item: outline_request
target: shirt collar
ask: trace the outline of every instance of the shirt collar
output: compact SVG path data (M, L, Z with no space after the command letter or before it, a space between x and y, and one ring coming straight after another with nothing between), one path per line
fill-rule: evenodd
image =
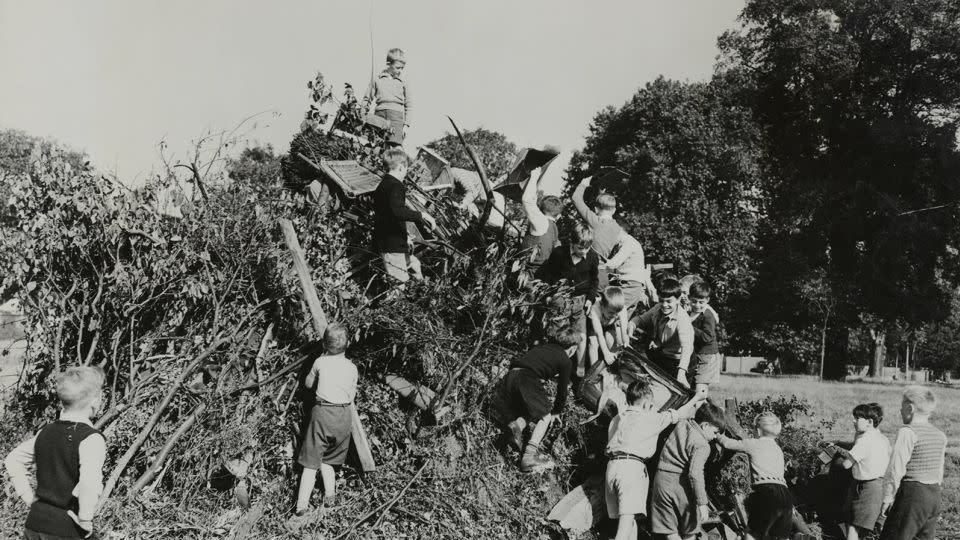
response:
M402 82L402 77L395 76L388 70L386 69L381 72L379 78L392 78Z
M63 410L60 415L60 420L72 422L81 423L92 426L90 419L85 414L69 411Z

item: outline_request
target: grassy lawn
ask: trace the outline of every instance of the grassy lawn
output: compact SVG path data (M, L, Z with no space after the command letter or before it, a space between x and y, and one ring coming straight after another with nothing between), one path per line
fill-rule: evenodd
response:
M902 425L899 412L902 393L906 384L896 384L820 382L813 378L799 377L722 376L719 385L711 388L711 396L721 404L725 398L735 397L740 401L749 401L761 399L766 396L795 395L810 402L817 416L816 420L835 420L833 427L822 430L826 438L839 441L853 441L853 431L851 411L859 403L877 402L884 408L884 419L879 428L893 441L897 431ZM938 399L938 407L930 421L946 433L948 440L948 455L945 474L939 538L960 538L960 389L932 386L933 390Z

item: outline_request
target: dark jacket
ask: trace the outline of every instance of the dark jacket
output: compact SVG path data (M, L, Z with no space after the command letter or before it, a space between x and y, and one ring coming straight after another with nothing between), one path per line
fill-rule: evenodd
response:
M694 329L695 339L695 347L694 352L698 354L715 354L719 353L717 341L717 323L716 319L711 311L708 309L692 320L692 325Z
M549 283L555 283L562 279L568 280L574 289L574 295L583 295L586 299L591 301L595 299L598 293L599 285L599 258L593 250L589 250L584 258L574 265L568 245L564 244L553 250L549 258L543 265L538 273L537 277Z
M423 217L421 213L408 207L406 203L406 189L402 182L387 173L373 193L375 214L374 221L373 243L376 249L382 253L409 253L408 236L406 222L423 222Z

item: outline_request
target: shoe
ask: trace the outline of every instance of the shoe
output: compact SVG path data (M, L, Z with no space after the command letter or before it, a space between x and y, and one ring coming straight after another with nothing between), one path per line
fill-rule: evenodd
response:
M538 449L534 451L526 451L521 459L520 468L521 472L526 473L538 472L552 468L556 465L552 459L545 455Z
M310 512L310 507L308 506L309 507L295 509L294 514L297 517L302 517L306 515L306 514Z

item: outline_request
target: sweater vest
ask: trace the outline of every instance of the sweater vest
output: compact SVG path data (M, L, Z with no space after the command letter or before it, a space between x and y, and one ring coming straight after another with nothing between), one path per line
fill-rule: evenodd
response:
M559 237L558 229L555 220L548 219L548 229L542 236L533 236L529 231L524 237L521 244L522 250L532 250L530 261L530 265L537 267L543 264L550 256L556 244Z
M914 481L926 484L939 484L941 480L941 471L944 465L944 458L947 439L944 433L930 424L906 425L916 434L917 440L905 469L904 481Z
M26 521L26 528L36 532L67 537L82 536L83 532L67 514L67 510L78 511L78 502L72 493L79 481L80 473L79 449L81 442L91 435L100 433L95 428L83 423L59 420L42 428L36 437L34 451L37 485L35 494L37 498L32 505Z

